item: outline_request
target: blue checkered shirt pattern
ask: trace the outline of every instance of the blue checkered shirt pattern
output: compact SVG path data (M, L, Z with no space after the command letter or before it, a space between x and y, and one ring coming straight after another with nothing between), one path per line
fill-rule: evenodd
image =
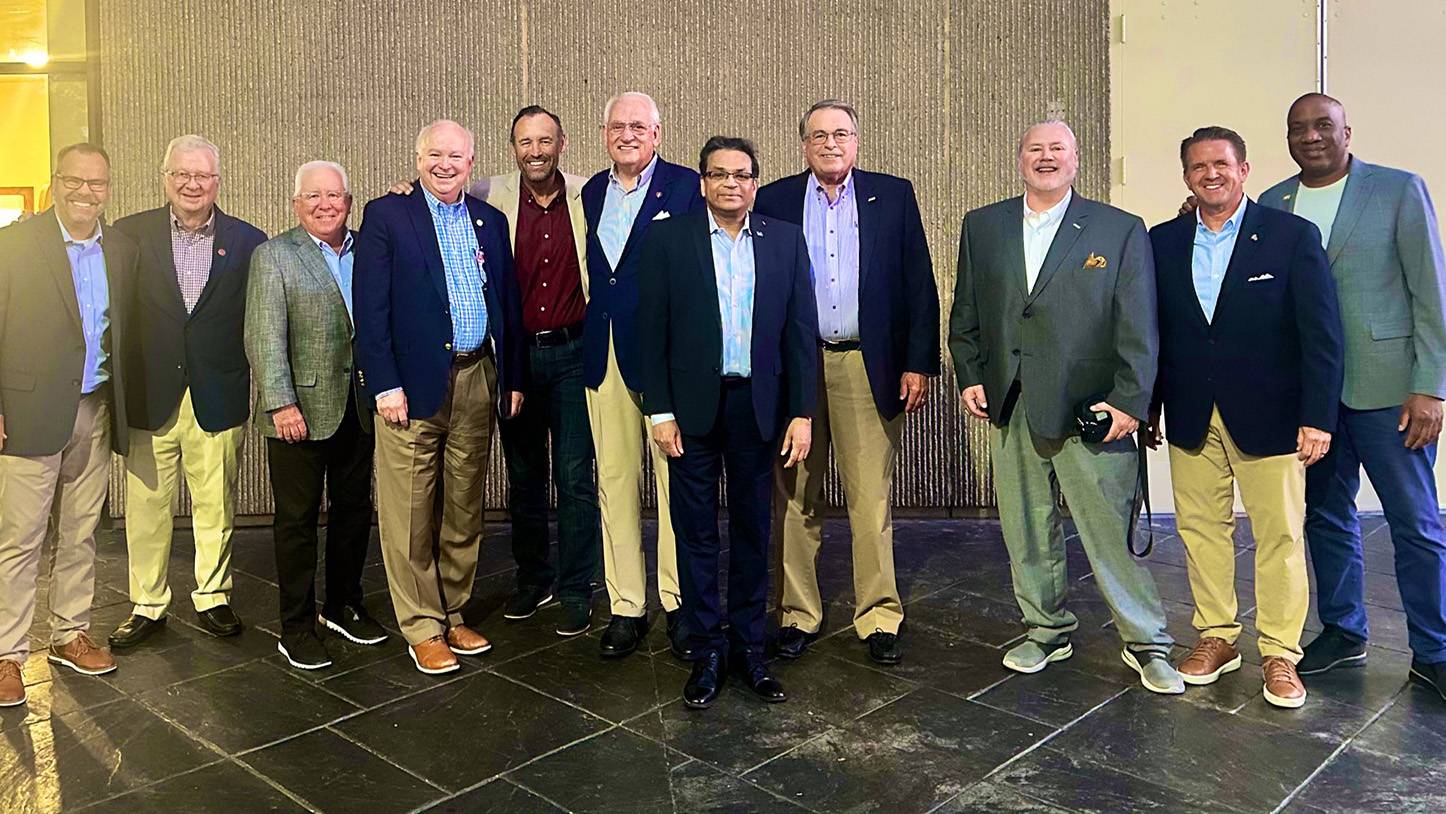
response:
M453 332L453 352L460 353L476 351L487 338L488 315L484 292L486 278L485 259L479 249L476 235L464 197L454 204L444 204L423 187L423 192L431 215L444 267Z

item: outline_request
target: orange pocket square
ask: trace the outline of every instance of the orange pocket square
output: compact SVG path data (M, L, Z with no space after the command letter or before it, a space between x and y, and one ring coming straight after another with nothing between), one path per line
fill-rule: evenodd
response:
M1087 269L1100 269L1107 268L1108 262L1104 256L1098 255L1091 253L1086 260L1083 267Z

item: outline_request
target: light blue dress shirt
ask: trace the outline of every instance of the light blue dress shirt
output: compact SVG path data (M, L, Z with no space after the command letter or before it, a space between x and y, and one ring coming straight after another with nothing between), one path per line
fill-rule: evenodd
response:
M353 235L348 231L339 252L325 241L312 235L313 240L318 246L328 270L339 289L349 316L354 321L352 290L354 256L353 249Z
M1212 321L1219 297L1223 280L1229 266L1247 203L1247 196L1242 196L1241 202L1219 232L1214 232L1205 226L1197 208L1197 227L1194 238L1192 258L1192 275L1194 287L1201 307L1208 321Z
M722 351L721 370L724 375L751 376L751 338L756 277L750 216L746 216L743 227L736 239L717 223L712 212L707 211L713 266L718 295L722 333Z
M444 204L423 187L423 193L431 215L444 267L453 332L453 353L475 352L487 338L488 317L484 291L485 279L485 260L478 246L476 233L463 197L454 204Z
M611 269L616 269L639 211L646 199L659 158L656 154L638 177L637 185L631 190L624 190L613 169L609 171L609 178L598 227L598 238Z
M94 236L84 240L74 239L57 216L72 274L72 279L79 308L85 351L81 390L83 394L90 394L109 378L104 366L107 357L103 339L108 328L109 291L102 242L102 230L98 224Z
M805 186L803 215L805 238L810 258L818 314L819 336L829 342L856 340L860 338L859 323L860 247L856 192L850 172L839 186L837 199L831 202L816 176L810 174Z

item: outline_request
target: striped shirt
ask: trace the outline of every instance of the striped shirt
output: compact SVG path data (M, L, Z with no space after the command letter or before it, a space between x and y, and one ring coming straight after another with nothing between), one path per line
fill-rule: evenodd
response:
M635 187L631 190L624 189L614 170L609 170L609 178L599 224L597 228L598 238L611 269L616 269L639 211L646 198L659 159L656 154L639 176Z
M856 194L851 172L839 186L837 199L830 202L822 185L814 175L810 174L805 193L803 217L805 238L811 263L818 315L820 338L830 342L856 340L860 337L858 313L859 309L860 249Z
M185 228L173 210L170 214L173 261L182 298L188 315L194 310L208 281L215 236L215 212L214 208L206 223L197 230L192 231Z
M475 352L486 341L488 318L484 290L486 279L485 258L478 244L475 230L465 203L465 195L453 204L443 203L423 186L423 193L431 215L445 272L453 334L453 353Z

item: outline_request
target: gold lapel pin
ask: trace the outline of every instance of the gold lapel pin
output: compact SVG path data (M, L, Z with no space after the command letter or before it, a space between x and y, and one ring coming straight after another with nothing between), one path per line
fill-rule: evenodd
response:
M656 191L655 193L655 197L657 198L661 198L662 196L662 192L660 191Z

